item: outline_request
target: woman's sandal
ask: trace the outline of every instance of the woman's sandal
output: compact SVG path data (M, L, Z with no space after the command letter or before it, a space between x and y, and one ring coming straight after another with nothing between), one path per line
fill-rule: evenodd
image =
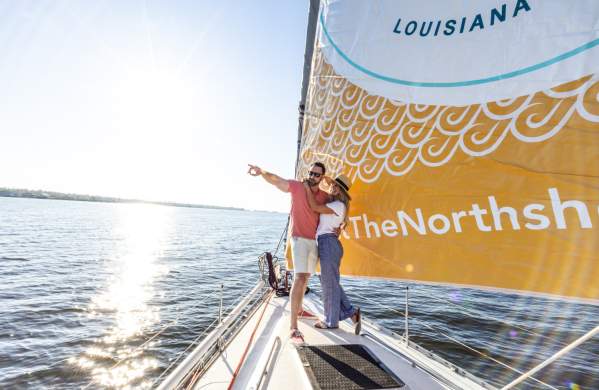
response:
M314 324L314 328L315 327L319 329L336 329L339 327L330 327L325 323L322 321L318 321Z

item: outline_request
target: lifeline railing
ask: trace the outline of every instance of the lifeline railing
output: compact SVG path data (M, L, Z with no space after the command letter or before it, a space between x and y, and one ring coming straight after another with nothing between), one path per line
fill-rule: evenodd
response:
M257 259L262 280L248 293L242 295L243 299L223 319L222 298L224 285L221 285L220 296L220 305L217 319L218 323L200 343L166 378L159 386L158 390L176 389L183 388L187 389L192 387L205 371L221 353L229 342L250 318L252 314L264 301L271 290L267 288L269 271L267 264L270 253L266 252ZM276 263L271 271L277 279L277 283L283 283L287 289L287 273L284 266L278 262L276 255L270 258ZM208 329L193 341L194 342L183 351L179 355L160 376L153 381L152 385L159 382L162 378L199 339L204 336ZM275 252L279 250L284 236L282 235ZM263 374L260 378L260 383L265 379Z
M223 310L223 295L224 285L221 283L220 294L220 304L217 317L186 349L179 353L176 359L152 382L152 386L157 383L168 373L168 377L159 385L158 389L170 389L183 387L188 388L197 380L224 348L227 343L234 337L237 332L249 319L251 315L263 301L270 289L266 288L269 282L267 259L268 252L264 252L258 259L259 270L261 279L254 288L245 292L241 295L242 299L237 304L233 310L229 311L232 306ZM286 230L282 234L272 257L272 261L277 263L273 270L278 282L284 283L284 288L288 288L287 283L287 273L283 265L279 263L276 254L284 241ZM197 344L199 340L202 340L195 350L190 353L184 361L171 372L171 368L188 352L190 348ZM226 317L222 319L225 312L227 312ZM211 334L206 335L210 330Z
M185 350L179 353L177 358L161 373L161 375L152 381L152 386L162 378L166 372L168 372L172 366L178 362L183 355L211 330L213 330L214 326L219 322L219 318L217 318L206 326L205 330L193 340ZM129 354L129 356L133 355L145 349L154 340L168 329L178 323L180 319L185 313L181 312L176 318L170 321L142 343L133 349ZM125 357L118 360L107 369L112 370L118 367L127 361L130 357ZM95 380L91 380L85 385L80 388L83 390L87 389L95 383ZM212 293L203 298L208 298L215 297L216 293ZM204 303L192 306L191 309L204 305ZM244 296L251 290L248 290L241 295ZM232 305L225 309L225 312L232 307ZM59 363L67 361L71 358L60 361ZM222 311L222 300L220 310Z
M143 342L143 343L134 348L129 354L129 356L134 355L138 352L144 350L154 340L168 329L173 326L179 323L179 319L186 313L182 312L172 320L167 323ZM215 325L221 321L217 318L206 326L205 330L193 340L191 344L183 351L178 356L162 373L159 377L153 380L152 385L159 381L172 366L177 363L181 356L185 353L192 347L207 333L212 330ZM107 369L112 370L118 367L127 361L130 357L125 357L118 360ZM82 387L82 390L87 389L94 384L95 380L92 380ZM191 306L190 310L191 310L204 305L206 303L204 302ZM216 297L216 292L204 296L204 299ZM222 288L221 291L221 299L219 311L222 312ZM246 296L250 290L248 289L240 296ZM225 311L229 310L232 306L231 304ZM60 362L68 361L70 358L64 360Z
M259 281L254 287L235 307L200 343L166 378L158 387L159 390L186 388L191 387L209 366L212 362L222 351L228 343L237 333L260 305L263 299L269 291L265 286L263 281ZM161 378L159 377L155 382Z
M532 375L539 371L548 365L557 360L579 345L592 338L594 335L599 334L599 326L596 327L570 344L563 348L552 356L519 377L502 388L501 390L507 390L512 388L516 385L522 382L528 378L532 378Z
M520 376L506 385L500 388L500 390L508 390L528 379L532 380L548 388L556 390L558 389L532 376L542 369L565 355L570 351L599 333L599 325L574 341L568 344L561 343L564 347L559 351L533 368L526 372L521 371L482 352L470 346L416 318L412 318L421 325L439 334L457 344L510 370L520 374ZM351 293L375 305L392 311L404 316L404 333L403 337L406 346L412 346L409 340L409 287L405 285L405 311L403 312L355 292ZM487 318L521 329L541 337L547 337L547 336L534 332L511 323L504 320L487 316ZM427 297L441 301L450 303L459 307L460 306L450 301L432 296Z

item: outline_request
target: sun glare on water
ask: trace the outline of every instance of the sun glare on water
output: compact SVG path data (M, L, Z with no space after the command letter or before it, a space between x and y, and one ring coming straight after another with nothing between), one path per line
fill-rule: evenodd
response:
M109 387L126 388L134 382L136 387L143 387L149 383L138 383L147 370L157 367L157 360L143 356L143 350L151 344L141 345L148 339L160 320L158 308L150 305L150 300L159 293L155 288L154 283L157 278L166 274L169 270L157 261L162 251L162 244L168 232L171 208L162 206L139 204L124 204L117 205L119 224L114 233L118 245L115 258L107 262L110 274L106 287L93 299L88 309L91 317L101 320L112 317L111 325L105 331L104 335L95 340L94 345L88 348L80 357L72 359L72 363L91 373L94 383Z

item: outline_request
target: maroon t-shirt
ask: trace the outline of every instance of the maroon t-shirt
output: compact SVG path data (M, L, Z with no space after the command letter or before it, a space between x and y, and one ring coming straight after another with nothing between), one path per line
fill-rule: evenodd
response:
M319 221L319 214L310 208L303 183L295 180L289 180L289 191L291 194L291 233L292 237L301 237L309 239L315 239L316 232ZM328 199L328 194L320 189L315 194L315 199L317 204L325 204Z

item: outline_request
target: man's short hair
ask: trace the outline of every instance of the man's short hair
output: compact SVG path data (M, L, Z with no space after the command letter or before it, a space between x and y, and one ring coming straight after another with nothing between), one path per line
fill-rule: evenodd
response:
M312 165L312 166L316 166L321 168L322 170L322 175L324 175L326 173L326 169L324 164L321 162L314 162Z

